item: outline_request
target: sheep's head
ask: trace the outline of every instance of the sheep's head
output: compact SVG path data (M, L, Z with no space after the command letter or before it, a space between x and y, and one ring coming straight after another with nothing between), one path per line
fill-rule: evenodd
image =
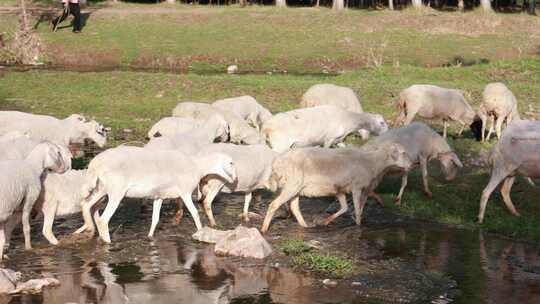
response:
M104 147L106 143L107 131L104 126L93 120L92 121L86 122L84 124L85 136L93 141L100 147Z
M463 165L457 156L454 152L450 151L451 152L440 153L437 157L441 164L443 172L447 181L453 180L457 175L459 169L463 168Z
M388 157L392 166L399 168L403 170L407 171L411 169L413 165L413 163L409 157L407 152L403 146L402 145L393 143L394 144L390 144L387 148L388 153Z
M67 148L48 142L44 142L38 145L40 150L42 148L44 155L43 162L44 168L52 171L58 173L63 173L71 168L71 154Z
M385 132L388 131L388 126L382 115L378 114L375 114L365 113L371 116L372 120L370 124L371 132L375 134L376 135L380 135Z

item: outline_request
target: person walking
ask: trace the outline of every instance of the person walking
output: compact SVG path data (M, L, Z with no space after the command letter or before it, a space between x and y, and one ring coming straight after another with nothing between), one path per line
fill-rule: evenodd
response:
M59 24L65 20L70 14L74 16L73 23L73 33L81 33L81 18L79 0L62 0L64 7L63 14L59 17L55 18L52 22L53 27L53 31L57 30Z

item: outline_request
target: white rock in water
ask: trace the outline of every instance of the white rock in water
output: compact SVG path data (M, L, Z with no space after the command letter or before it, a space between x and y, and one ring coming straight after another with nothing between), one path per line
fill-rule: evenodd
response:
M270 245L256 228L250 228L239 226L237 228L229 232L226 237L219 240L215 246L215 253L220 254L231 255L243 257L262 259L270 255L273 251Z
M16 289L8 293L12 294L21 293L30 294L39 293L42 291L43 287L52 286L56 286L60 285L60 283L57 279L48 277L50 278L36 279L32 279L23 283L18 283Z
M13 271L14 270L8 269L1 269L0 267L0 293L8 293L13 291L16 287L17 282L21 279L21 273Z
M230 74L234 74L238 72L238 66L236 65L231 65L227 67L227 73Z
M221 239L222 239L228 235L228 233L232 230L225 231L217 230L206 226L206 227L202 228L192 235L192 238L196 240L201 242L212 243L216 243Z

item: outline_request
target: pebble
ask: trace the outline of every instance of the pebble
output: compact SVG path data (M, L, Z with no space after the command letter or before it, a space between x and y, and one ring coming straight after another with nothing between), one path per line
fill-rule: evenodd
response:
M131 133L134 131L131 129L123 129L123 132L126 133Z
M325 286L332 287L333 287L337 286L337 282L333 280L328 279L324 279L322 282Z
M238 66L236 65L231 65L227 67L227 73L230 74L234 74L238 72Z

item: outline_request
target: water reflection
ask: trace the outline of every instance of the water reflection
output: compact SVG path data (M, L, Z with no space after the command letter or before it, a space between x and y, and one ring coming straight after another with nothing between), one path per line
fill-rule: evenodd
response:
M372 229L362 236L383 250L383 258L393 258L398 257L415 264L418 268L430 271L437 271L454 279L457 283L460 294L456 299L456 303L509 303L536 304L540 303L540 256L538 247L490 236L478 231L460 230L429 226L423 227L398 227L378 229Z

